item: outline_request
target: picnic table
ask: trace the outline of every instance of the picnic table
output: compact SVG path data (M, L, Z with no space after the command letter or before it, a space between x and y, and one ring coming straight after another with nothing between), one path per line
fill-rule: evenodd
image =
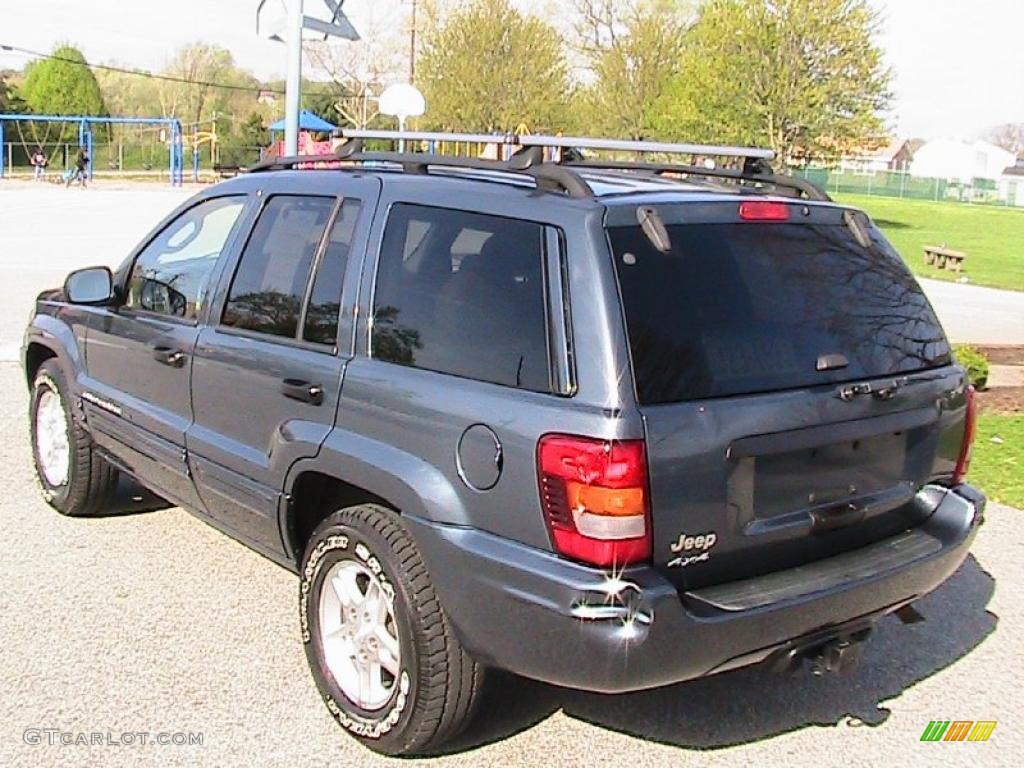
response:
M935 266L939 269L949 269L958 273L962 271L963 263L967 256L966 252L958 251L942 246L924 246L924 259L926 264Z

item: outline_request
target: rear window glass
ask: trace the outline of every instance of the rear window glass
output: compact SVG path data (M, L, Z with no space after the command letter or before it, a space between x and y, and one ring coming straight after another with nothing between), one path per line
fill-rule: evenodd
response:
M644 405L774 391L917 371L950 363L950 351L941 326L922 291L892 247L874 229L870 248L860 246L847 226L817 224L717 223L667 226L672 246L667 254L656 249L638 225L608 228L620 285L639 400Z

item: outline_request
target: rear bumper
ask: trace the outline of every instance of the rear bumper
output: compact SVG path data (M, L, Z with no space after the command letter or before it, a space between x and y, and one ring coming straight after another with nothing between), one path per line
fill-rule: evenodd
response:
M967 485L950 490L931 485L924 491L935 504L935 511L918 529L843 555L769 575L681 594L653 567L630 568L616 580L601 570L586 567L478 530L439 525L415 518L406 518L418 542L438 594L463 644L479 661L552 684L601 692L621 692L657 687L755 663L789 647L799 638L827 636L830 630L868 623L917 599L941 585L963 562L982 518L986 498Z

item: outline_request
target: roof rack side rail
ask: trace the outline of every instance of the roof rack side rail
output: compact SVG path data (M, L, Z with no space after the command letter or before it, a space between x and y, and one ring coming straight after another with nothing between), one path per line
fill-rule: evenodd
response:
M647 171L659 175L674 173L691 176L700 176L753 182L791 189L803 194L810 200L830 203L833 199L822 189L808 180L781 174L769 173L764 174L717 168L711 169L702 167L676 164L652 163L619 161L584 160L582 161L568 161L562 164L569 167L615 170Z
M517 144L516 136L509 134L459 133L356 129L342 128L337 134L347 139L398 141L402 140L409 141L443 142L454 143L458 142L475 143L495 143L507 145Z
M369 163L386 163L400 166L405 173L429 173L431 168L456 168L478 170L531 177L538 188L550 191L563 192L573 198L587 198L595 196L593 190L581 176L570 168L549 163L536 163L520 157L505 161L459 156L440 155L416 152L357 152L345 158L346 162Z

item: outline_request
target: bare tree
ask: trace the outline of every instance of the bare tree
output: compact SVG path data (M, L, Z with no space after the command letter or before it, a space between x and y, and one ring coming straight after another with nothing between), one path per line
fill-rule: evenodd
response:
M359 41L328 41L306 43L305 50L312 72L329 78L336 96L334 108L343 121L356 128L365 128L379 113L377 99L385 84L402 79L405 65L405 49L401 26L388 25L385 18L371 8L368 17L360 29L361 37Z
M985 133L984 138L988 141L1019 156L1024 152L1024 123L1006 124L991 129Z

